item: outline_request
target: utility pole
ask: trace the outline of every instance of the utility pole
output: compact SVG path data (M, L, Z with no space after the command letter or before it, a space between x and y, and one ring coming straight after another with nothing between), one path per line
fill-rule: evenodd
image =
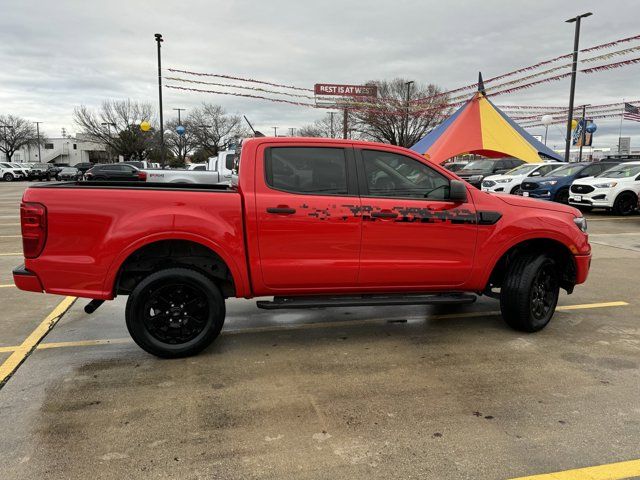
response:
M110 129L112 125L115 129L116 128L116 124L111 122L104 122L100 124L103 126L106 126L108 131L108 136L111 141L111 137L112 138L110 130ZM111 155L109 155L109 161L113 160L111 157ZM113 152L108 152L111 153Z
M334 118L335 112L330 112L330 136L333 140L334 136Z
M274 129L274 137L277 137L277 129L278 127L276 126L271 127Z
M343 139L347 139L348 137L348 108L345 107L343 111Z
M290 127L289 129L290 131L290 135L291 137L295 136L295 129L294 127Z
M161 42L163 42L162 34L158 33L154 34L157 44L157 52L158 74L159 102L159 110L160 130L161 152L161 161L163 168L165 165L165 155L164 132L163 113L162 90L162 82L161 59Z
M409 147L406 144L408 140L409 116L409 111L410 93L411 85L415 81L406 81L405 84L407 88L406 97L406 105L405 118L403 132L403 137L401 141L401 146Z
M565 151L565 161L569 162L570 149L571 143L571 128L573 117L573 111L576 79L578 56L581 19L592 15L592 12L588 12L565 21L568 23L575 23L574 46L573 53L570 90L569 105Z
M178 125L181 125L181 111L187 110L184 108L173 108L173 110L178 112Z
M38 155L38 163L44 163L42 162L41 153L40 136L39 125L44 122L33 122L36 124L37 130L37 135Z

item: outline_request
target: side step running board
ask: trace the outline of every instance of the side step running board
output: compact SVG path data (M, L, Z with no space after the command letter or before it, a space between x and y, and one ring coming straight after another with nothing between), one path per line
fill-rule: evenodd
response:
M471 294L429 294L395 295L317 296L283 297L274 297L273 301L257 301L257 307L264 309L295 309L329 307L377 306L412 305L422 305L470 304L476 300L476 296Z

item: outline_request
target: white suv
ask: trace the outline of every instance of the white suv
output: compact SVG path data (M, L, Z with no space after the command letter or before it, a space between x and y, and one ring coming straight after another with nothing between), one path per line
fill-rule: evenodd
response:
M548 162L546 163L530 163L521 165L503 174L489 176L484 179L481 185L481 190L487 192L510 193L510 194L519 195L521 194L520 186L523 180L527 177L542 177L546 176L552 171L566 164L558 162Z
M8 182L27 178L27 173L26 169L21 168L15 164L4 162L0 162L0 176L3 180Z
M593 208L606 208L619 215L628 215L634 212L638 205L638 195L640 191L640 161L621 163L603 172L595 177L580 179L573 182L570 188L569 203L574 206L587 211Z

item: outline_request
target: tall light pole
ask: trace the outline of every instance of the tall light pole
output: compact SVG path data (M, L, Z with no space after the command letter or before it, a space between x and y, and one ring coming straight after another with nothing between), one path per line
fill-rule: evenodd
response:
M161 59L161 42L163 42L162 34L158 33L154 34L157 44L157 52L158 74L159 100L159 110L160 130L161 152L161 161L164 168L165 162L165 152L164 135L163 112L162 89L162 82Z
M276 126L271 127L274 129L274 137L277 137L277 129L278 127Z
M39 125L44 122L33 122L36 124L37 130L37 135L38 155L38 163L44 163L42 162L41 153L40 136Z
M173 110L178 112L178 124L181 125L181 111L187 110L184 108L173 108Z
M592 15L592 12L588 12L567 20L566 23L575 23L574 45L573 54L570 91L568 119L567 124L567 130L565 148L565 161L569 163L569 159L571 140L571 128L573 117L573 112L575 89L578 55L581 19Z
M405 118L403 132L402 146L408 147L409 146L404 144L407 142L409 123L409 112L410 92L411 86L415 81L408 81L404 83L407 88L406 93L406 105Z

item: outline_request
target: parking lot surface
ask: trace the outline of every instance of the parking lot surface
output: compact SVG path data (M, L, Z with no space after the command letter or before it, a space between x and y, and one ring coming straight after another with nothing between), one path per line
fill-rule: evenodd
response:
M546 329L532 336L512 331L501 322L498 302L481 297L474 305L444 309L429 307L345 308L275 313L256 309L254 301L230 300L223 335L199 357L162 361L143 352L129 339L124 322L124 297L105 304L91 316L83 312L86 299L78 299L0 391L0 477L9 479L164 478L215 479L272 478L276 479L363 478L506 479L538 475L542 478L640 478L640 326L638 322L638 268L640 264L640 216L618 217L596 212L588 215L594 257L589 280L572 295L562 294L559 311ZM19 198L27 183L0 184L0 362L7 361L65 298L21 292L12 286L11 269L22 262L18 212ZM599 466L601 470L581 470L576 476L567 470Z

